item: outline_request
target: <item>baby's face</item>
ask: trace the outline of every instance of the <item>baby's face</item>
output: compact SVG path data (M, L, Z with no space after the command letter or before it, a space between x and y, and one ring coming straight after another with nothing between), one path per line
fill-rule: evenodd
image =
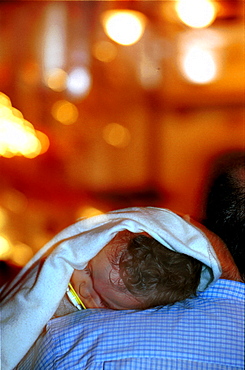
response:
M74 288L87 308L108 308L120 310L121 309L136 309L141 307L141 302L134 297L131 293L126 290L118 288L118 282L120 278L119 271L119 267L112 266L111 257L113 254L113 250L115 247L112 242L110 243L102 249L92 260L90 260L87 266L84 270L75 270L71 278L71 282Z

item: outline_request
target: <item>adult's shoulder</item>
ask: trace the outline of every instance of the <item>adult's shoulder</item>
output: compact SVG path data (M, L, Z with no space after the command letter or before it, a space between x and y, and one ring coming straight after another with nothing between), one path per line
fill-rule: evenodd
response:
M91 354L94 361L111 361L129 358L155 358L164 360L169 359L181 361L186 359L205 363L212 363L218 365L242 367L244 360L244 350L242 345L244 338L243 320L244 312L244 283L225 280L220 280L195 298L166 307L135 312L131 311L87 310L53 320L48 324L48 328L52 333L53 339L56 343L57 361L62 365L65 360L64 353L68 353L72 349L73 355L79 357L84 366L91 360Z
M234 306L243 313L244 311L244 301L245 283L230 280L220 279L203 292L198 293L196 297L188 299L183 302L177 302L174 305L140 311L133 311L123 310L119 311L104 309L89 309L81 311L49 321L47 325L47 330L52 330L53 335L58 335L65 327L69 328L69 325L73 330L77 327L77 331L92 331L91 327L98 325L106 327L109 323L120 322L124 325L131 325L138 326L144 319L144 323L159 322L160 326L164 317L165 323L174 319L174 317L183 317L184 320L190 322L195 319L198 323L200 310L204 316L211 307L218 317L222 306L222 311L226 310L229 317L231 307ZM220 316L219 320L224 319ZM120 328L119 323L117 328Z
M207 289L199 295L204 299L207 299L211 301L213 299L228 299L245 302L244 301L245 285L245 283L237 281L230 280L224 279L220 279L217 281Z
M244 363L244 290L245 284L227 280L219 280L196 297L183 302L157 309L149 309L141 311L124 311L89 309L81 311L49 321L46 328L47 332L34 350L38 356L35 360L35 370L42 369L45 363L46 369L52 370L54 362L58 369L65 369L71 367L74 369L89 368L95 364L100 368L107 364L116 364L118 369L124 369L125 363L130 363L131 368L136 368L135 361L140 363L139 368L143 369L168 368L177 368L223 369L232 368L243 369Z

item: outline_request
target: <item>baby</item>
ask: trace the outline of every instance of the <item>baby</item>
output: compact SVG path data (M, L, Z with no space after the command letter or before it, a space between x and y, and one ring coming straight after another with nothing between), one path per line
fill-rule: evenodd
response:
M57 235L39 251L15 279L12 283L6 285L2 291L1 313L2 337L2 356L4 368L11 369L23 358L54 315L61 316L78 309L69 302L66 291L70 282L86 308L135 309L143 309L168 305L195 295L196 291L203 291L220 277L222 272L218 258L209 240L200 229L169 210L151 207L134 207L128 209L113 211L87 219L83 219L70 226ZM42 260L47 256L43 264Z
M75 270L71 278L71 283L78 296L86 308L108 308L117 310L128 309L144 309L157 306L162 306L174 303L195 295L200 279L202 263L190 256L172 251L145 233L135 234L126 230L118 233L111 242L106 245L95 257L91 259L85 269L81 270ZM61 316L77 309L71 306L68 301L66 296L56 312L55 316Z

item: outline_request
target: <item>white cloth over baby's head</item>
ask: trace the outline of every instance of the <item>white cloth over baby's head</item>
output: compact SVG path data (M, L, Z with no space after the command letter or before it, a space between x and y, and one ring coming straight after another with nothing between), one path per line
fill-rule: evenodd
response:
M218 279L221 275L221 267L215 252L208 239L202 231L169 210L151 207L136 207L111 212L81 220L70 226L57 235L45 246L39 251L20 273L10 286L3 289L2 316L1 320L2 332L2 362L4 370L10 370L20 361L40 334L45 325L55 312L65 292L74 269L81 269L85 268L89 260L93 258L105 245L109 243L118 232L126 229L134 233L146 232L163 245L171 250L191 256L203 263L200 282L198 290L202 291ZM37 264L47 253L48 256L42 266Z

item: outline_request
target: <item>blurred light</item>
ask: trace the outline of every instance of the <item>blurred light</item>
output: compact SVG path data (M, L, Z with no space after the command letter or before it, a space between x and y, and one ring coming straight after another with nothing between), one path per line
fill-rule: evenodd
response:
M98 41L100 42L96 42L94 46L92 51L95 58L103 62L109 62L115 59L117 55L117 49L115 45L110 42L106 41Z
M175 6L178 15L182 22L191 27L196 28L201 28L209 26L215 19L216 15L216 7L214 1L206 0L178 0Z
M146 23L146 17L141 13L136 11L130 10L110 10L103 13L101 18L103 27L106 34L114 41L120 44L125 45L131 45L137 42L143 35Z
M44 73L48 73L56 68L63 68L65 64L66 44L66 9L65 5L60 2L53 2L48 5L46 9L46 16L44 28L44 36L43 57Z
M22 155L29 158L33 158L40 154L42 149L41 144L39 140L36 135L35 129L31 123L24 119L22 113L18 110L12 107L9 98L4 94L0 92L0 155L5 157L10 158L15 155Z
M225 47L226 43L226 41L223 33L218 30L209 28L205 29L191 29L184 32L179 35L179 40L180 46L182 50L187 49L191 46L195 45L206 49L214 49L221 48Z
M0 92L0 112L2 108L6 110L6 113L10 113L9 112L6 108L12 108L11 100L10 100L8 96L3 93Z
M73 104L65 100L61 100L54 103L54 104L51 111L52 114L55 119L65 125L69 125L75 123L78 117L78 111L77 107Z
M26 208L28 203L27 199L25 195L19 191L18 191L15 189L11 189L3 193L2 198L2 203L4 207L13 212L19 214L17 213L22 213Z
M23 243L19 243L15 245L14 246L12 250L11 259L16 265L20 266L24 266L33 256L33 250L27 245Z
M8 240L4 236L0 235L0 260L8 260L11 255L12 251L12 246Z
M48 149L50 144L49 138L45 134L38 130L36 130L36 135L41 144L41 150L40 154L41 154L45 153Z
M58 92L64 91L66 88L67 73L63 70L60 68L53 68L55 69L49 70L44 74L44 76L45 84L51 89Z
M91 88L91 77L90 73L87 68L79 67L77 67L72 70L69 74L67 80L67 90L73 95L80 97L86 96L89 92Z
M122 148L127 147L131 139L129 130L125 127L119 124L115 123L111 123L106 126L103 130L103 137L106 142L111 145L120 148Z
M181 60L183 75L189 80L194 83L201 84L205 84L210 82L214 80L217 75L217 68L214 57L213 53L209 50L205 50L205 49L197 46L193 46L187 51L185 55L182 56L182 62Z
M102 214L103 214L103 212L96 208L89 206L85 207L83 207L78 210L77 214L78 218L87 218Z

